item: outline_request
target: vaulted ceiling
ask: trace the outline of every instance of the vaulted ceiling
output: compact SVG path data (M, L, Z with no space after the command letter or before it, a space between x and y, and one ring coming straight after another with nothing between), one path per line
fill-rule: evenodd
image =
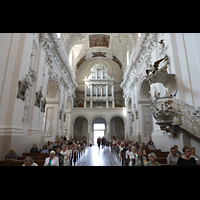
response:
M70 65L75 73L84 61L92 59L99 57L106 59L111 59L117 63L123 72L127 66L127 51L129 56L133 53L137 45L138 41L138 33L61 33L61 42L63 46L70 61Z

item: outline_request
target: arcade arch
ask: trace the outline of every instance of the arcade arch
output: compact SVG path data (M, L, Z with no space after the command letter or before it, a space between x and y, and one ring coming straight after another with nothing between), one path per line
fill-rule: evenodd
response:
M76 140L80 140L82 138L87 136L88 130L88 120L84 117L77 117L75 120L74 127L74 131L73 138Z
M149 83L146 79L142 81L140 89L139 100L139 111L141 114L139 115L140 121L140 122L144 122L140 124L141 128L141 140L144 141L149 141L150 138L152 133L153 127L153 120L151 110L151 103L152 103L150 91L150 87Z
M111 138L115 137L115 139L121 139L121 138L125 139L125 133L124 120L123 118L119 116L116 116L112 118L110 122L110 134L111 132L110 136Z

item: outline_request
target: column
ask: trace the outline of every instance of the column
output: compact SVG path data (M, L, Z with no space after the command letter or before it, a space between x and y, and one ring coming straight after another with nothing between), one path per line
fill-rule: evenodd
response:
M116 101L112 100L112 108L115 108L115 102Z
M110 141L110 123L107 123L106 125L107 131L106 129L107 135L107 141Z
M98 87L96 85L96 98L98 95Z
M73 121L71 128L71 133L69 133L69 138L73 138L74 136L74 125L75 123Z
M90 142L91 140L91 128L92 126L91 125L93 124L89 123L88 124L88 133L86 137L87 141Z
M125 139L128 139L127 128L126 123L124 123L124 129Z
M87 86L85 84L85 97L87 97Z
M93 106L93 102L94 101L90 100L90 108L94 107Z
M112 85L112 98L114 98L114 85Z
M108 85L106 85L106 99L108 99Z
M100 88L101 93L101 97L102 99L103 90L102 85Z
M84 108L86 108L86 100L84 100Z
M103 70L101 70L101 79L103 79Z
M109 108L108 101L107 99L106 102L106 108Z
M93 85L90 85L90 96L92 99L93 93Z

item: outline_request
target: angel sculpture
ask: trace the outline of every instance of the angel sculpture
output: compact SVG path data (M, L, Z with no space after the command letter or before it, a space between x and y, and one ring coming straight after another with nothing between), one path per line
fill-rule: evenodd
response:
M167 54L165 57L161 59L156 61L156 63L155 61L153 66L151 65L147 67L146 72L147 76L148 74L149 76L151 71L153 75L158 69L159 65L162 61L168 57Z

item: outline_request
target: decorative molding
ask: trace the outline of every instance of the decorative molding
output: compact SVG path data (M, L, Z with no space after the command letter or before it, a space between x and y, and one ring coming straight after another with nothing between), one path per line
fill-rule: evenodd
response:
M35 106L41 107L40 106L41 100L43 96L42 93L42 85L41 88L40 87L39 91L36 92Z
M53 131L52 133L53 128L54 112L54 107L47 107L46 112L46 116L45 131L45 137L52 137L53 135Z
M74 89L78 87L78 85L75 81L75 77L72 71L70 65L69 67L69 62L66 56L61 47L61 44L57 37L56 33L40 33L39 41L40 43L40 47L45 51L46 55L45 62L46 60L46 62L50 68L53 68L54 63L56 64L63 75L63 80L67 86L70 82L72 85L72 86Z
M140 67L144 61L144 60L149 59L147 60L151 59L151 53L156 45L157 37L157 33L143 33L140 40L137 48L135 52L131 58L129 63L130 63L126 71L123 76L123 81L120 86L124 90L124 94L127 94L127 90L128 92L130 89L131 86L132 88L138 78L137 72ZM148 60L147 62L149 62ZM141 80L141 77L140 78Z

